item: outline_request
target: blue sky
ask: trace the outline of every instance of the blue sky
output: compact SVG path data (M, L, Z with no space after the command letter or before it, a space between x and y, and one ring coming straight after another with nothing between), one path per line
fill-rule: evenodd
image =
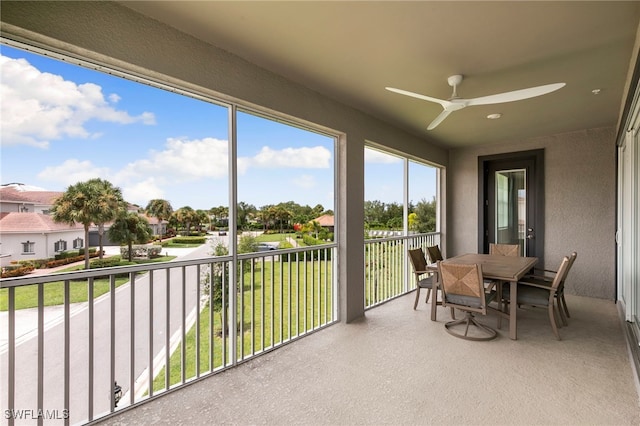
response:
M64 191L69 185L95 177L105 178L121 189L126 200L144 207L151 198L168 199L175 209L188 205L196 209L228 204L228 153L227 109L222 106L170 92L3 45L0 57L1 75L0 110L1 130L1 184L18 182L54 191ZM333 138L272 121L246 113L240 113L238 119L238 199L258 207L288 201L334 209L334 174L335 152ZM367 153L365 199L392 202L402 202L402 163L396 157ZM421 185L411 185L411 199L429 199L435 195L435 172L432 168L418 167L411 177Z

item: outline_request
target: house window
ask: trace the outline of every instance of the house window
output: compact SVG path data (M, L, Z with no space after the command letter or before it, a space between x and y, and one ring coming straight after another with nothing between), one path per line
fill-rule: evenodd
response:
M66 250L67 248L67 242L61 239L61 240L58 241L54 243L54 251L57 252L61 252Z
M73 240L73 247L74 249L78 249L83 247L83 239L81 238L77 238ZM66 248L66 243L65 246Z
M23 247L22 253L25 254L31 254L35 252L35 242L34 242L27 241L22 243L22 249Z

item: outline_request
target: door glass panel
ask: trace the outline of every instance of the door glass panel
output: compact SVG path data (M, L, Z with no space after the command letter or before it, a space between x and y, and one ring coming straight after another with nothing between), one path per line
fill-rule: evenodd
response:
M505 170L497 171L495 175L495 200L496 204L495 209L495 229L496 234L494 239L496 243L509 244L520 244L521 255L527 256L524 241L527 229L526 216L526 169L517 169L515 170Z

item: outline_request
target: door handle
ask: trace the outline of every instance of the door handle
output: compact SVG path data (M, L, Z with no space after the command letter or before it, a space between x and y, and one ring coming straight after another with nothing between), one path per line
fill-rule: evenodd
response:
M528 239L530 239L530 240L535 238L533 234L529 234L525 237Z

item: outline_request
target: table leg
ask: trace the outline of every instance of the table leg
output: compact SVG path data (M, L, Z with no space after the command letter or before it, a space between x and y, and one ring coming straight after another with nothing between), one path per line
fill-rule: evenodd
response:
M509 335L510 339L515 340L517 339L517 321L516 317L517 313L517 281L510 281L510 303L509 310L510 308L509 317Z
M438 285L436 282L433 286L432 290L431 303L431 319L432 321L436 321L436 313L437 303L438 289Z

